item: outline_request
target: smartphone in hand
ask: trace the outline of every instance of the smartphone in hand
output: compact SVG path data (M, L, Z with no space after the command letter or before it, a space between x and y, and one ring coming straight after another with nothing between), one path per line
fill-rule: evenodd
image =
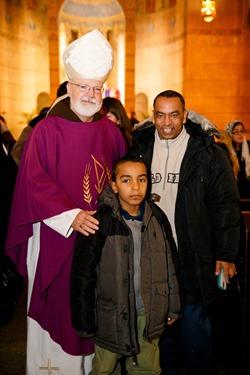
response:
M224 271L222 267L221 266L220 272L218 276L218 287L222 290L226 290L227 288L227 283L224 275Z

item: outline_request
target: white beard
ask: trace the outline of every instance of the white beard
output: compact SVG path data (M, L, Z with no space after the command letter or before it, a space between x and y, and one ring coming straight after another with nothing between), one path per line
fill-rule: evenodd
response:
M80 102L79 101L75 101L71 99L71 105L74 111L82 116L87 117L92 116L99 111L102 105L102 100L101 102L97 102L95 99L89 98L82 98ZM87 101L92 104L85 104L84 101Z

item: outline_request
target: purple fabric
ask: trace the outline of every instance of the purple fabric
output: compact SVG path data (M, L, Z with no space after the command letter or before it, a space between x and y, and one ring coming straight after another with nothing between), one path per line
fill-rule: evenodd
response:
M16 263L21 274L27 277L26 262L28 238L32 236L32 224L75 208L90 210L97 209L97 196L110 179L113 163L126 152L126 146L122 135L118 127L105 118L95 122L86 123L69 121L55 116L51 116L41 121L33 130L26 144L19 169L12 207L6 250ZM28 315L37 321L63 349L67 353L74 355L80 355L87 354L93 351L93 345L91 341L79 338L76 331L71 327L69 297L69 280L75 232L67 239L41 222L40 251L35 280Z

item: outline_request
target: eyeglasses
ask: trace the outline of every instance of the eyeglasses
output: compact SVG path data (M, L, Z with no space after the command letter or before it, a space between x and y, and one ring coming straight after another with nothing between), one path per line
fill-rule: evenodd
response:
M244 130L235 130L237 131L234 131L231 133L235 135L236 134L241 134L247 132Z
M70 84L78 87L80 92L87 93L88 93L92 88L95 95L100 95L104 92L104 88L102 87L95 86L95 87L87 85L87 84L82 85L70 82L69 82Z

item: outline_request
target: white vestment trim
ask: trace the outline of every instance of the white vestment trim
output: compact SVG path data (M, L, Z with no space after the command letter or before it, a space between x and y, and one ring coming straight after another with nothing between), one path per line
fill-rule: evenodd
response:
M56 231L60 234L68 238L71 234L74 228L70 227L76 216L81 210L79 209L72 209L74 210L67 211L59 215L43 220L44 223L48 226Z
M50 374L57 375L88 375L92 368L92 359L94 354L87 356L73 356L63 351L61 347L51 339L48 332L42 329L40 325L33 319L27 317L27 344L26 375L46 375ZM28 306L29 306L31 294L33 286L36 268L39 254L40 234L40 223L33 223L33 235L28 242L27 265L29 282L28 283ZM49 226L54 229L61 223L60 232L64 231L65 238L66 237L72 222L72 213L77 214L77 210L72 210L44 221ZM45 370L46 366L49 368Z

